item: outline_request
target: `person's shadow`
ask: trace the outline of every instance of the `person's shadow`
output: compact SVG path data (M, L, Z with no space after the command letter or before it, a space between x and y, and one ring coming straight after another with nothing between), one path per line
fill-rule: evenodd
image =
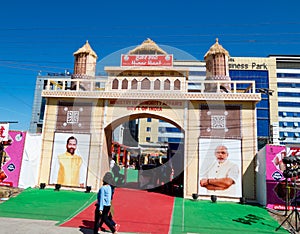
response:
M80 229L78 230L85 234L92 234L94 233L93 229L94 225L94 221L88 220L82 220L82 225L79 226Z
M84 228L80 228L79 231L85 234L94 234L94 231L91 229Z

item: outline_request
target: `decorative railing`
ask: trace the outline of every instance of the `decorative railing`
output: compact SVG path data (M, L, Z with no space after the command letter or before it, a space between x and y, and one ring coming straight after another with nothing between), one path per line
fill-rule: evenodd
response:
M229 93L227 94L236 93L256 93L255 81L197 81L187 81L187 84L185 90L179 89L171 85L169 90L159 89L153 89L154 85L152 83L149 89L139 89L141 88L133 89L121 89L121 86L117 89L112 89L112 82L107 80L91 79L75 79L53 78L49 78L46 83L44 90L51 91L82 91L97 92L110 91L121 92L125 91L140 92L145 92L149 91L154 92L166 92L170 91L175 92L198 93ZM209 87L209 89L206 88ZM227 88L230 87L230 89Z

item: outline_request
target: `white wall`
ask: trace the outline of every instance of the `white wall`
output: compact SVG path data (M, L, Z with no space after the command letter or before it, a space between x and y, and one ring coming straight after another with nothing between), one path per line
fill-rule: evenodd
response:
M21 188L25 188L38 186L38 180L40 163L41 155L41 142L42 136L39 134L33 134L27 133L26 136L24 150L23 154L22 163L19 180L19 187Z
M257 154L257 158L256 177L256 190L257 202L260 204L265 206L266 204L266 161L266 144Z

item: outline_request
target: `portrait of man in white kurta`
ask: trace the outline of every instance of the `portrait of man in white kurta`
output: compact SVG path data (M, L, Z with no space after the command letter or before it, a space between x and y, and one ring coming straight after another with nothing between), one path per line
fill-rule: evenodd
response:
M228 197L242 197L241 184L241 144L240 140L228 139L200 139L199 144L199 169L200 167L199 176L199 195L214 195Z

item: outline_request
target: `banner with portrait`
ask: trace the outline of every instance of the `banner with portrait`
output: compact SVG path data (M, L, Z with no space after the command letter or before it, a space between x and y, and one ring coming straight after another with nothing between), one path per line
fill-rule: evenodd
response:
M66 133L55 133L54 138L54 142L51 162L51 166L49 184L61 184L62 186L79 187L85 187L86 185L89 158L90 138L90 134Z
M198 195L214 195L222 197L238 198L242 197L242 167L241 144L241 139L222 139L200 138L199 141L199 162Z

